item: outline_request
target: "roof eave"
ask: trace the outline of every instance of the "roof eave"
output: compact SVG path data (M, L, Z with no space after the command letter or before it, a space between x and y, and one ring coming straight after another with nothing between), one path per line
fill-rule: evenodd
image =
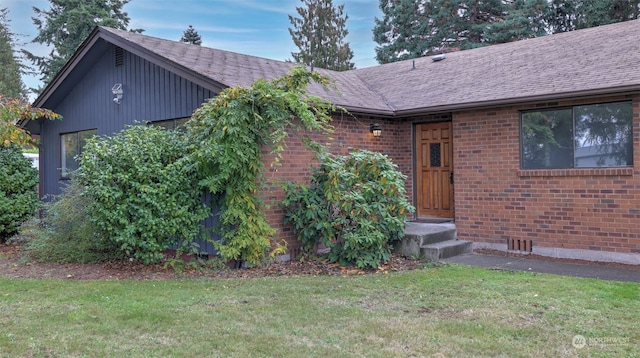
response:
M159 66L184 78L200 86L218 93L229 86L204 75L191 70L186 67L157 54L136 43L123 38L106 30L101 30L101 37L107 41Z
M345 109L349 112L355 114L368 115L384 117L388 117L391 118L396 116L395 112L391 110L378 109L374 109L362 107L345 105L338 105Z
M116 35L97 26L78 48L71 58L56 75L43 91L36 99L33 104L34 107L42 107L79 63L98 40L103 39L108 42L120 47L151 62L167 69L201 86L217 92L229 86L213 80L204 75L189 70L185 67L168 60L149 51L143 47Z
M62 68L56 75L47 85L39 96L35 100L33 103L33 107L42 107L73 69L89 50L95 42L99 39L98 35L98 27L96 27L88 37L81 44L72 56L70 60L68 60Z

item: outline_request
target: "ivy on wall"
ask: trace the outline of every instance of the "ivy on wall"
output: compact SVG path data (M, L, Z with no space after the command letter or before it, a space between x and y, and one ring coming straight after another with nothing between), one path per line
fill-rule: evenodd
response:
M289 135L288 130L330 132L330 111L334 109L330 103L307 92L307 86L314 82L326 87L330 85L329 79L315 72L309 72L301 67L294 67L289 74L271 81L260 79L248 88L237 87L226 89L197 109L186 126L191 144L197 147L193 152L201 176L200 185L214 195L214 204L220 208L219 227L220 240L215 243L217 251L225 260L241 260L250 265L260 264L269 252L272 256L284 252L283 246L272 239L276 231L268 224L264 212L265 204L258 194L267 181L262 172L264 165L262 158L263 149L267 148L275 158L271 165L277 165L286 146L285 140ZM308 148L316 151L319 147L310 140L304 140Z

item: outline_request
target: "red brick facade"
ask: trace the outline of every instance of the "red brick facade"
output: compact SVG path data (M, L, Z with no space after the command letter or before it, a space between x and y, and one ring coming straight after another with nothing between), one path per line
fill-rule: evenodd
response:
M408 199L414 203L413 166L413 129L415 124L435 121L452 120L454 140L453 154L455 178L455 220L459 238L473 241L479 246L486 246L506 250L508 239L532 242L534 249L549 248L571 249L632 254L640 254L640 168L640 95L542 103L449 113L401 119L389 119L343 116L335 118L333 140L316 137L318 141L330 143L331 152L345 154L352 148L374 150L389 155L407 177L406 186ZM625 100L633 99L634 168L546 170L522 170L520 166L520 111L542 108L547 108ZM292 135L280 166L268 169L267 174L273 178L307 182L313 160L311 153L305 150L300 138ZM278 239L285 239L295 251L297 244L291 229L282 224L283 213L278 204L285 196L277 185L268 189L268 217L270 224L278 230ZM379 123L383 129L382 137L375 138L369 132L369 123Z
M332 124L336 129L329 139L317 135L313 138L318 142L328 144L331 152L335 154L345 154L354 148L380 152L389 156L407 178L405 182L406 193L409 200L413 202L413 142L412 131L413 123L432 121L450 120L451 116L447 115L426 116L408 119L384 119L375 117L343 115L335 116ZM281 179L302 182L308 182L310 172L310 167L314 162L312 153L305 149L299 135L290 132L291 136L287 142L288 146L278 167L267 167L267 176L276 182ZM266 201L270 206L267 215L270 225L278 230L277 238L286 240L289 246L295 251L297 244L291 228L283 224L283 211L278 205L284 198L284 194L278 185L274 185L267 189ZM379 124L382 128L382 135L378 137L373 137L369 130L371 123ZM264 159L267 166L273 158L268 156Z
M459 238L506 247L507 239L532 240L534 249L542 247L614 252L619 253L640 253L640 96L635 95L526 105L453 113L456 223ZM633 99L634 168L609 169L520 170L520 144L519 111L540 108L625 100Z

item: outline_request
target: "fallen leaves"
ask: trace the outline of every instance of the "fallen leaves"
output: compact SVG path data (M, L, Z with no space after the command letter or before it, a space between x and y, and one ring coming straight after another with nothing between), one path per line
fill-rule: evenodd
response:
M57 278L81 280L120 280L127 279L138 280L192 278L249 278L291 276L344 276L374 274L387 274L391 272L412 270L422 265L423 261L392 255L391 259L376 269L360 269L353 267L344 267L321 258L307 258L301 262L297 260L282 262L275 262L259 267L235 269L209 270L205 269L199 270L190 269L179 272L164 267L164 263L145 265L139 262L126 260L92 264L56 264L25 261L17 245L4 244L0 246L0 276L15 278Z

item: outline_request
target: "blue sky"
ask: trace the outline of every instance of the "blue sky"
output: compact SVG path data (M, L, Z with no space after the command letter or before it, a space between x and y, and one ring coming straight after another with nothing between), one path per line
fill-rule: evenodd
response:
M130 27L146 29L144 34L167 39L179 40L187 26L191 24L202 37L204 46L279 60L291 59L291 53L297 50L287 29L291 26L288 18L288 14L297 16L296 6L302 6L301 0L131 0L124 8L131 18ZM349 34L346 39L354 53L353 61L358 69L375 65L375 43L372 38L375 17L381 18L381 12L378 7L379 0L334 0L334 5L345 4L345 11L349 17L346 24ZM32 10L33 6L43 9L51 8L47 0L0 0L0 8L9 8L10 28L15 33L26 35L21 41L28 42L36 36L37 32L31 19L34 15ZM44 46L36 44L28 44L24 47L37 54L45 54L49 52ZM39 81L33 77L25 77L23 80L28 87L38 87Z

